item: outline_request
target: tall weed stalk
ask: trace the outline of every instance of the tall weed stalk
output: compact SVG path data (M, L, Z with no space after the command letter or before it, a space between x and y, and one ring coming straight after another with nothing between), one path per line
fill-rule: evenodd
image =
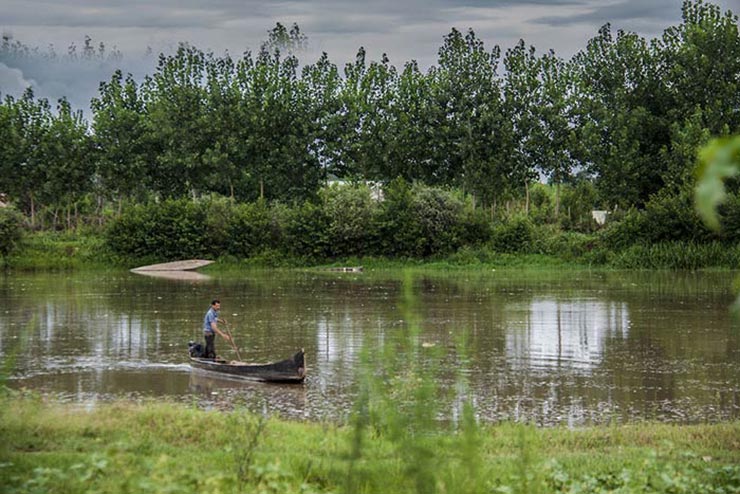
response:
M467 399L467 385L456 386L457 396L463 398L460 408L459 434L451 442L449 434L456 425L449 421L441 420L444 400L440 386L442 349L430 342L425 342L411 271L405 271L403 281L402 297L399 306L404 322L403 328L380 346L381 351L374 353L363 351L360 388L353 412L349 468L344 492L387 492L396 488L400 492L414 492L426 494L437 492L481 492L480 441L473 406ZM370 457L365 448L370 437L390 446L390 452L373 450L376 457ZM460 468L465 471L465 475L459 476Z
M263 414L251 415L244 411L235 411L227 416L227 426L233 433L231 436L232 439L231 450L233 454L238 482L241 489L248 485L253 480L253 465L256 451L265 433L267 423L267 419Z

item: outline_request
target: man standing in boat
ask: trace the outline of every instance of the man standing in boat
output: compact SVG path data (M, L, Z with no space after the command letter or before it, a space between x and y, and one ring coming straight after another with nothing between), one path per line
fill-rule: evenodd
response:
M204 318L204 326L203 328L206 345L204 358L216 358L215 348L215 337L216 333L226 340L230 339L228 335L221 331L218 327L218 323L224 321L219 318L220 300L214 299L211 303L211 305Z

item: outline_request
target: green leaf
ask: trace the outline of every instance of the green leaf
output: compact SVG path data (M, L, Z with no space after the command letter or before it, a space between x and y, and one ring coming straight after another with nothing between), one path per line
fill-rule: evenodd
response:
M719 220L716 209L726 196L724 181L738 174L740 166L740 135L732 138L716 139L712 141L700 151L699 164L697 171L698 180L695 192L695 203L698 212L708 226L715 229L719 229Z

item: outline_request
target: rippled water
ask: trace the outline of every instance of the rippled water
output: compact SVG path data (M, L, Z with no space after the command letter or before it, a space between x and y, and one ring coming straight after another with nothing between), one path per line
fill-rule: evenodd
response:
M343 274L251 271L241 275L218 275L181 280L146 277L130 273L8 275L0 279L0 353L5 363L13 363L9 386L31 388L85 406L119 397L141 399L162 397L214 407L242 406L296 418L342 420L351 410L363 344L373 349L408 330L409 307L404 306L400 275L393 273ZM413 277L413 315L420 328L420 346L438 350L441 388L454 389L457 377L464 376L481 420L529 420L541 424L584 424L651 419L675 422L721 421L740 417L740 329L730 313L732 273L626 273L489 271L463 274L415 273ZM279 360L305 347L310 372L305 385L279 385L234 381L191 369L187 363L186 341L200 338L199 327L210 300L218 296L244 358L253 361ZM459 341L464 332L467 343L466 357L461 365ZM233 359L228 346L220 341L218 351Z

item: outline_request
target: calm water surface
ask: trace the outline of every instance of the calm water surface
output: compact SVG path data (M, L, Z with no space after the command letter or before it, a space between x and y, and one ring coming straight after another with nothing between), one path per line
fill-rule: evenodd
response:
M344 420L351 409L363 344L375 348L407 331L408 307L402 303L402 277L394 273L333 274L259 271L186 280L152 278L131 273L7 275L0 279L0 352L4 362L14 362L9 385L34 390L86 406L117 398L147 399L164 397L208 407L230 407L236 404L293 418ZM729 311L733 273L623 273L563 272L529 273L491 271L461 274L413 274L414 314L421 329L420 346L437 350L441 364L440 386L454 391L456 375L463 374L481 420L530 420L543 425L581 425L649 419L681 423L737 419L740 415L740 328ZM243 357L251 361L279 360L305 347L310 375L303 386L244 383L190 370L186 354L187 340L198 339L203 315L213 297L219 297ZM458 345L461 333L467 336L467 355L462 365ZM226 343L219 340L217 348L228 358L234 358Z

